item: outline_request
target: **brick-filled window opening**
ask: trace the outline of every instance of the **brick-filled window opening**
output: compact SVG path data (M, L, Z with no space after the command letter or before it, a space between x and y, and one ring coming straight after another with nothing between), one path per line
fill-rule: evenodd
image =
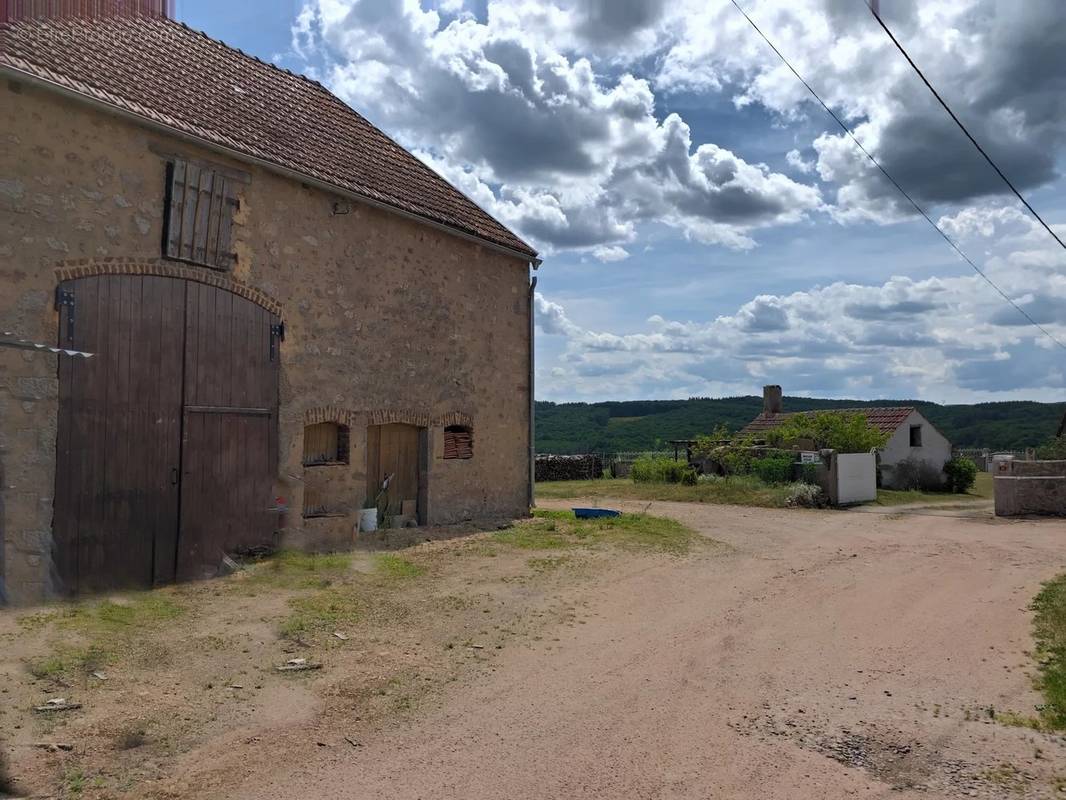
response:
M306 426L304 430L304 445L303 466L317 466L333 464L350 464L349 439L349 427L335 422L325 422Z
M241 179L224 171L176 158L167 165L164 219L163 253L164 257L221 270L231 270L236 258L231 237L233 217L238 205L237 192Z
M473 436L471 428L465 426L454 425L445 427L444 434L444 459L468 459L473 457Z
M914 425L910 427L910 447L922 447L922 426L918 425Z

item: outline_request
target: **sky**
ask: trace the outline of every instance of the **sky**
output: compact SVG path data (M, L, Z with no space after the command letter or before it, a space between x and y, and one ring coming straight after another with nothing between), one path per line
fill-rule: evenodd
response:
M952 403L1023 399L1062 401L1066 385L1066 353L970 268L859 151L727 0L261 0L255 3L176 0L180 20L261 58L320 81L538 249L542 256L536 300L537 398L562 402L758 394L763 383L780 383L787 394L823 397L921 399ZM1066 344L1066 252L1036 223L935 102L860 0L740 0L746 11L880 162L998 287L1058 341ZM1066 34L1060 0L885 0L881 14L924 72L1032 205L1066 240Z

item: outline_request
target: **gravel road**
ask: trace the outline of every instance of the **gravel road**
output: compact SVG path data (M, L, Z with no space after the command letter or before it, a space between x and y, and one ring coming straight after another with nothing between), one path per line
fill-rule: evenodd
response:
M440 707L399 722L376 739L346 751L333 748L294 771L274 775L265 767L243 793L246 798L534 799L623 798L790 798L1066 797L1054 781L1066 775L1066 740L993 721L995 712L1031 714L1041 698L1031 689L1030 616L1026 608L1042 581L1066 569L1066 525L1060 521L1003 521L930 516L793 511L655 503L649 513L674 517L727 546L693 558L621 561L602 579L574 586L570 598L580 617L541 646L504 652L489 677L455 687Z

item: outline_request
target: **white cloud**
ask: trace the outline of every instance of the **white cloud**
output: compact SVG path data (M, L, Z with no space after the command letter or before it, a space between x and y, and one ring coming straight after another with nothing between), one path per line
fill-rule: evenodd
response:
M543 330L567 337L563 371L550 377L550 386L567 391L583 377L598 371L597 391L604 391L606 376L640 376L644 395L671 396L747 393L764 381L781 382L789 391L870 397L900 396L979 396L998 393L1052 394L1066 388L1061 351L976 275L966 274L959 277L915 279L899 276L875 285L840 282L783 295L759 295L730 313L705 322L671 321L658 314L648 318L644 331L622 334L589 330L569 319L563 306L540 297L538 302L551 309L550 325L540 322ZM1066 342L1066 256L1034 221L1009 206L984 206L941 219L941 225L970 249L988 251L986 273L1061 340Z
M762 227L793 223L822 208L820 191L709 142L693 143L690 127L675 113L660 120L655 113L656 98L649 82L624 71L609 79L598 73L589 59L563 47L620 47L632 54L655 44L643 35L660 22L664 4L490 2L484 23L466 14L450 21L410 0L310 0L293 27L294 51L306 55L313 51L328 61L327 81L335 91L403 141L496 216L545 248L618 247L634 240L639 224L653 221L669 225L695 241L744 249L754 246L753 232Z

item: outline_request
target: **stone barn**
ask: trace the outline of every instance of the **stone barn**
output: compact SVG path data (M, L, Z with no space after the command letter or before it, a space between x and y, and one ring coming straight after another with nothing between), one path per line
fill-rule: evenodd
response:
M0 595L10 603L213 575L224 554L262 545L315 549L350 547L358 512L368 498L398 522L433 525L528 514L532 489L532 270L539 262L532 248L315 81L266 64L158 13L39 17L0 22L0 329L27 339L94 354L89 359L0 348Z

